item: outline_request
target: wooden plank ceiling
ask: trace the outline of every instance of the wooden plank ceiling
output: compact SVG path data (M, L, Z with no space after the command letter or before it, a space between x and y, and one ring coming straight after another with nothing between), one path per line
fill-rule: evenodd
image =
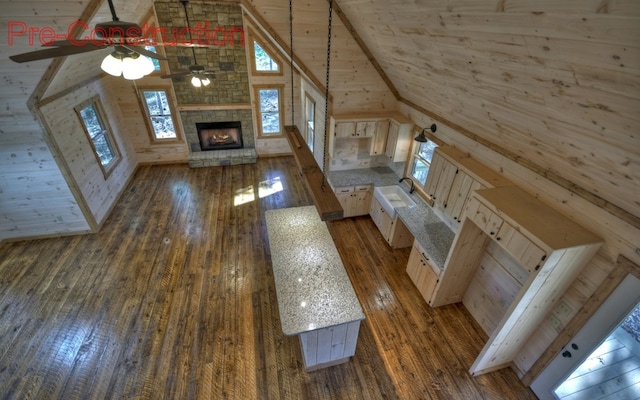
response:
M640 79L640 2L633 0L568 0L564 1L498 0L338 0L337 4L371 53L364 53L345 25L334 15L331 87L334 112L373 111L396 108L399 100L414 107L428 117L477 138L533 165L551 176L558 176L636 216L640 216ZM59 33L88 9L97 9L89 24L110 19L106 1L94 0L17 1L0 0L2 29L6 32L10 20L24 21L30 26L51 26ZM323 81L325 71L328 1L302 2L294 0L294 51L313 75ZM7 59L9 55L31 50L23 37L10 47L5 39L0 45L0 70L4 76L2 102L25 102L49 64L49 60L17 65ZM99 73L99 63L104 54L95 53L67 57L49 88L47 96ZM240 0L245 7L258 15L287 44L289 35L289 5L287 1ZM152 6L152 0L131 2L114 0L120 20L139 22ZM389 86L370 61L374 58L388 78ZM446 128L440 131L446 142Z

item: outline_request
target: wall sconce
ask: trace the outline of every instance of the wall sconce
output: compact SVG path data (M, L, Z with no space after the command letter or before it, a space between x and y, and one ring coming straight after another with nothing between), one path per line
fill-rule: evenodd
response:
M424 133L426 130L430 130L432 133L436 132L437 128L436 124L432 124L429 128L424 128L422 132L417 136L416 136L414 140L420 142L427 142L428 140L425 135Z

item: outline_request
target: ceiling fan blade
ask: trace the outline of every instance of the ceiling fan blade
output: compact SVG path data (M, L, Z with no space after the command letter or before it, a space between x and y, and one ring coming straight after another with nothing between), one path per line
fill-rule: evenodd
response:
M180 71L171 74L163 75L160 77L164 79L170 78L174 78L183 77L189 75L193 74L192 73L191 71Z
M163 56L148 50L143 47L137 46L125 45L121 45L121 46L138 53L145 56L156 59L163 60L167 60L167 58Z
M50 58L66 56L84 53L105 48L108 46L96 46L89 44L82 46L73 46L67 47L67 46L51 48L10 56L9 58L14 61L20 63L45 59Z

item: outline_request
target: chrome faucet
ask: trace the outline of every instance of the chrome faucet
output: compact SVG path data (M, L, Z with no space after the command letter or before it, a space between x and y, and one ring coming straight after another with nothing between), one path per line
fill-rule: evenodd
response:
M414 182L410 177L404 177L399 180L399 183L403 182L405 180L409 180L411 183L411 187L409 192L410 194L414 192L415 191Z

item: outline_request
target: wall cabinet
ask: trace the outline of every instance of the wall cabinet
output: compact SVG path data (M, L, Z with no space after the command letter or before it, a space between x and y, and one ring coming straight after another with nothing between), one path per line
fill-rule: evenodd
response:
M412 143L412 138L411 136L413 125L412 123L404 122L399 122L394 120L390 120L386 144L385 155L394 162L402 162L407 161Z
M372 196L372 189L371 185L356 185L358 186L339 187L335 189L336 196L343 209L343 217L350 217L366 215L369 213Z
M371 142L370 154L372 156L385 154L386 144L389 130L390 122L389 120L386 120L377 122L376 132Z
M588 261L592 258L602 243L601 239L514 185L475 191L468 201L461 226L455 237L442 273L431 298L431 303L433 307L462 301L490 243L499 246L527 271L523 276L523 283L512 296L513 301L505 306L506 310L498 319L488 341L469 371L474 375L485 373L510 365L519 351Z
M429 256L423 249L417 241L414 241L407 265L406 272L427 303L431 304L431 297L434 291L440 275L440 268L435 265L431 260Z
M374 136L376 132L378 122L374 120L368 121L336 121L334 125L334 135L338 138L370 138Z
M462 215L470 195L476 190L511 185L509 181L474 160L468 155L450 146L442 146L437 148L433 156L424 188L425 193L432 199L434 206L442 210L445 215L450 219L453 225L459 224L462 220Z
M394 162L402 162L407 160L412 143L411 132L415 123L398 113L383 111L379 113L367 113L334 115L330 117L328 151L331 159L340 159L339 163L333 164L334 170L346 168L360 168L364 165L369 165L370 157L385 155ZM346 139L360 139L360 143Z

